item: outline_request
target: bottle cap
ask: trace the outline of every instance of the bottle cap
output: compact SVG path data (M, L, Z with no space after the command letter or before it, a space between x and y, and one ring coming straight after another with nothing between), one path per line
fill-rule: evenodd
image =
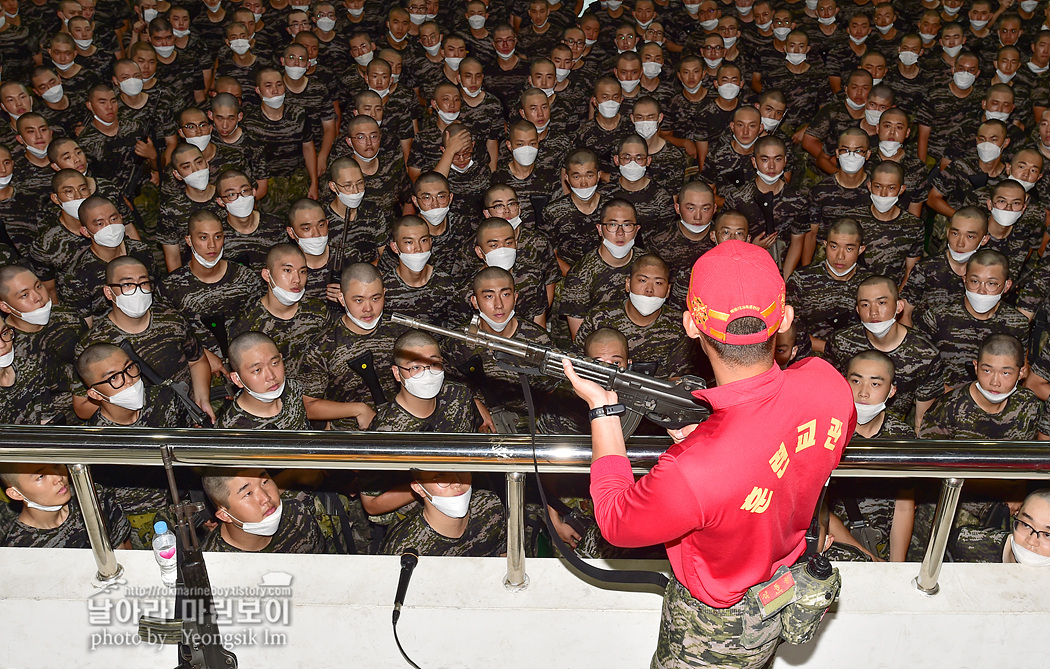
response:
M168 530L168 524L164 521L157 521L154 525L154 530L156 535L165 534Z

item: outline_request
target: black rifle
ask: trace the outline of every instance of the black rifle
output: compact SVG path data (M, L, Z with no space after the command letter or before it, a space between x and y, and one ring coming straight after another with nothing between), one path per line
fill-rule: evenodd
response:
M349 218L352 210L347 206L346 211L343 217L343 228L340 235L338 251L335 257L329 259L330 274L329 272L328 284L341 282L341 274L345 263L346 253L346 243L348 231L350 224Z
M709 409L698 402L692 395L692 391L707 388L702 378L689 375L680 377L677 381L659 379L595 360L574 356L545 346L507 338L483 332L476 316L466 331L461 332L440 327L395 313L391 318L393 322L493 350L498 363L505 369L519 373L566 378L563 369L563 360L569 360L578 376L592 381L606 389L616 391L620 401L628 410L628 419L633 415L645 418L664 428L675 429L701 422L709 416ZM525 360L518 363L515 358Z
M211 427L212 423L210 418L193 400L190 396L187 384L183 382L170 382L164 379L145 361L138 354L129 341L123 340L119 345L127 354L130 359L139 366L141 374L151 386L168 385L184 406L192 422L203 427Z
M374 406L378 407L387 402L386 396L378 377L374 363L374 357L372 351L367 351L352 360L348 364L351 369L363 380L369 390Z
M142 616L139 621L139 637L148 641L179 645L177 669L237 669L237 656L224 647L217 622L206 564L191 518L203 505L199 503L181 503L175 478L169 447L163 446L161 452L173 501L172 507L177 525L177 570L175 612L182 617L172 620Z
M225 314L203 314L199 316L199 320L204 327L213 334L217 342L222 359L228 362L228 347L229 341ZM210 397L211 401L233 400L238 392L236 387L227 378L221 386L212 388Z
M145 224L134 203L135 198L139 195L142 185L151 172L150 161L143 157L136 161L122 192L123 197L127 203L135 224L140 231L145 234ZM157 110L154 104L152 112L145 115L146 119L140 139L145 143L149 140L152 134Z

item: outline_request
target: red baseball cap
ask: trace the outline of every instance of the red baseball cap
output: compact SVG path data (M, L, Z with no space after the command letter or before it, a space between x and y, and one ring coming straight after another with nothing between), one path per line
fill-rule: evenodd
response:
M692 319L700 331L716 340L733 345L742 345L766 341L778 331L785 309L785 283L779 270L769 252L753 244L737 240L727 240L702 255L694 264L690 280L687 303ZM768 326L761 332L746 335L726 333L727 325L735 319L752 315L762 320Z

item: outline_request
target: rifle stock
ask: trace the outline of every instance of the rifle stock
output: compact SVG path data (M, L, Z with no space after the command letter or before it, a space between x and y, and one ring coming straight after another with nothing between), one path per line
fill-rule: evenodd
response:
M119 347L125 351L130 359L138 365L142 375L150 385L167 385L176 395L186 410L192 422L203 427L211 427L211 419L193 400L190 396L187 384L183 382L171 382L162 378L148 363L140 357L128 340L120 341Z
M578 376L593 381L608 390L617 391L620 400L629 410L665 428L675 429L701 422L709 416L709 410L692 396L692 391L705 388L703 379L693 376L684 376L675 381L656 378L591 359L577 357L549 347L499 336L482 331L476 316L469 327L462 332L445 328L395 313L391 318L392 322L497 351L497 359L505 368L525 374L549 376L565 379L563 361L568 358ZM516 362L514 358L524 360L524 364Z

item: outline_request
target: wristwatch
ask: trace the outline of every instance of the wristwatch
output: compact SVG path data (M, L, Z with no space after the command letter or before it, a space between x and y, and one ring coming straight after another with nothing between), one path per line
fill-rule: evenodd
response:
M588 416L589 420L592 421L598 418L608 416L618 416L626 413L626 407L621 403L602 406L590 410Z

